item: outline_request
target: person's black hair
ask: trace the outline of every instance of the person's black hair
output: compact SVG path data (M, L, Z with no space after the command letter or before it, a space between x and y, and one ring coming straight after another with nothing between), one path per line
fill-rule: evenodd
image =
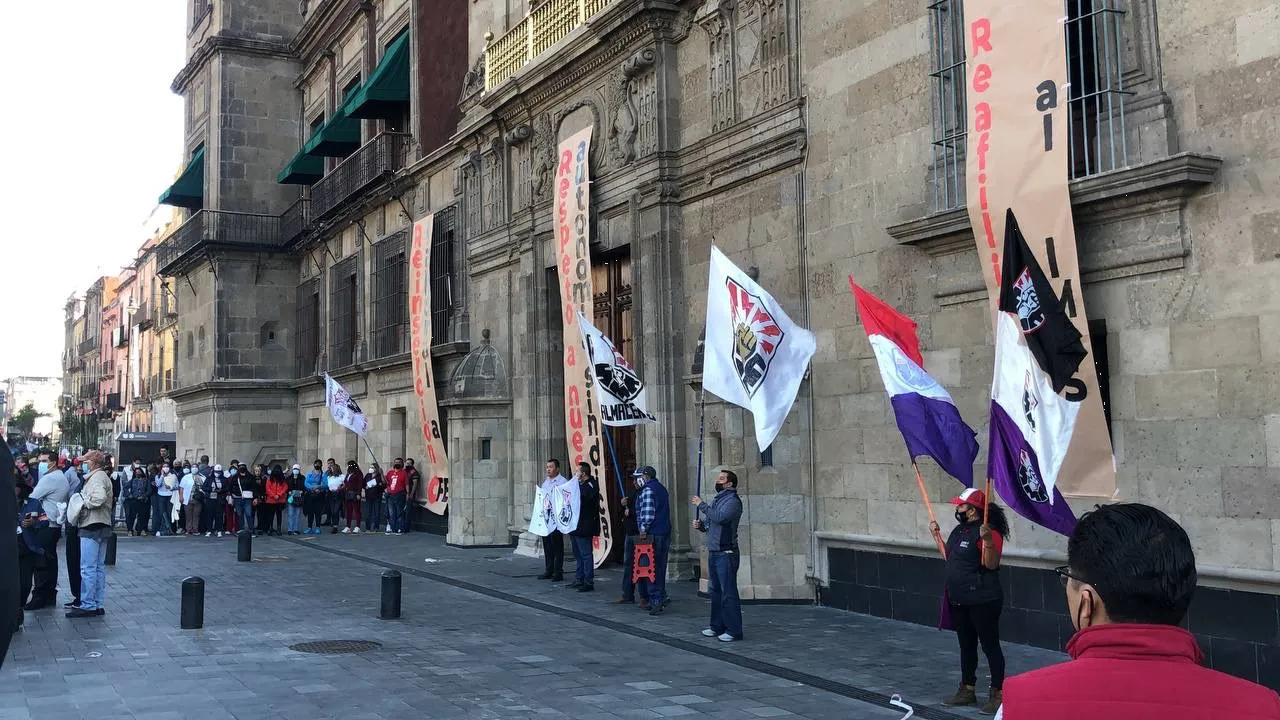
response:
M1110 620L1122 623L1180 625L1187 612L1198 581L1194 553L1187 533L1179 524L1159 509L1139 503L1121 503L1097 507L1080 518L1068 543L1068 564L1074 580L1092 585L1097 591Z
M739 483L738 476L733 471L726 469L721 469L721 474L725 475L728 482L736 489Z
M591 465L585 461L578 464L579 469L586 471L587 475L591 475Z
M207 455L202 455L200 458L200 462L206 463L206 465L209 461L209 456Z
M560 469L561 465L559 459L555 458L549 458L546 462L553 464L557 470Z
M1011 536L1011 531L1005 510L996 503L988 500L987 507L987 524L993 529L1000 534L1003 539L1008 540ZM981 517L982 510L978 507L979 517Z

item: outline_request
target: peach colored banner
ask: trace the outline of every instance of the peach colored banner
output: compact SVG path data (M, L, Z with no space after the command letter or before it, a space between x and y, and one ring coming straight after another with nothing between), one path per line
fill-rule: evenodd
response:
M994 316L998 295L1006 209L1011 207L1027 240L1050 279L1090 353L1063 396L1083 403L1060 475L1059 486L1064 495L1111 498L1115 493L1115 466L1100 395L1082 293L1068 182L1068 93L1064 6L1061 0L963 0L966 43L968 140L966 161L968 209Z
M563 471L566 476L575 476L579 462L588 462L596 479L603 478L602 449L602 426L597 399L593 395L595 377L583 345L577 318L578 311L593 318L593 283L589 250L590 234L590 190L589 157L593 128L588 127L561 142L559 146L555 185L555 253L562 307L566 433L570 461ZM597 481L600 488L600 507L593 510L600 514L601 534L595 539L593 556L597 567L607 558L612 546L612 525L608 507L609 484Z
M430 280L430 257L432 246L434 215L428 215L414 223L410 257L409 320L411 332L411 354L415 393L417 398L427 462L419 467L425 477L415 490L414 501L439 515L445 514L449 497L449 464L445 442L440 433L439 415L431 354L432 340Z

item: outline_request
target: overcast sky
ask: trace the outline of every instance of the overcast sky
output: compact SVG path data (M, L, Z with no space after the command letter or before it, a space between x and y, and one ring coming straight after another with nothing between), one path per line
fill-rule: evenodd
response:
M63 341L63 305L72 292L80 294L99 276L117 274L147 238L144 226L159 197L181 167L183 136L182 100L168 88L185 60L185 3L174 0L131 0L126 3L74 0L68 3L11 3L6 8L4 42L0 43L0 67L8 68L0 113L0 215L4 227L0 239L0 301L9 334L27 333L34 342L7 342L0 356L0 378L22 375L59 376Z

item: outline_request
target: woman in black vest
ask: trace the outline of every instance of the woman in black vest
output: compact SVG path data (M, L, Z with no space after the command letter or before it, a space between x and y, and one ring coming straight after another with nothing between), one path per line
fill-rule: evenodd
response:
M1005 663L999 640L999 620L1003 603L1003 595L998 572L1004 539L1009 536L1009 526L1003 509L987 500L983 492L970 487L952 501L958 523L946 541L946 594L951 621L955 628L960 647L962 681L955 695L943 702L950 706L977 705L976 689L979 642L987 659L991 675L991 689L988 701L980 710L986 714L993 714L1000 706ZM931 522L931 532L940 540L941 534L938 525ZM983 523L984 508L987 516Z

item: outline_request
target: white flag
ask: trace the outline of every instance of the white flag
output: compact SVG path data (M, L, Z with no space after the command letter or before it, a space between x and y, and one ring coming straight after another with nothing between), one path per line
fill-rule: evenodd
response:
M713 246L711 253L705 334L703 383L706 389L726 401L750 410L754 418L757 441L762 452L771 445L790 411L809 362L816 351L816 339L812 333L794 323L770 295Z
M579 311L577 317L583 341L594 374L597 398L603 424L607 426L629 426L656 422L656 418L647 410L647 391L643 382L609 338L600 331Z
M577 527L581 509L581 494L579 482L574 478L556 485L550 491L553 497L553 505L555 513L555 529L565 534L573 532Z
M1017 427L1025 441L1035 453L1043 481L1039 484L1032 479L1024 492L1035 501L1054 503L1056 479L1067 452L1081 404L1069 401L1054 392L1050 379L1040 368L1022 335L1016 317L1006 312L997 312L995 354L995 371L992 390L992 398Z
M368 429L368 420L363 411L341 384L327 374L325 376L327 393L326 404L335 422L362 437L366 436Z

